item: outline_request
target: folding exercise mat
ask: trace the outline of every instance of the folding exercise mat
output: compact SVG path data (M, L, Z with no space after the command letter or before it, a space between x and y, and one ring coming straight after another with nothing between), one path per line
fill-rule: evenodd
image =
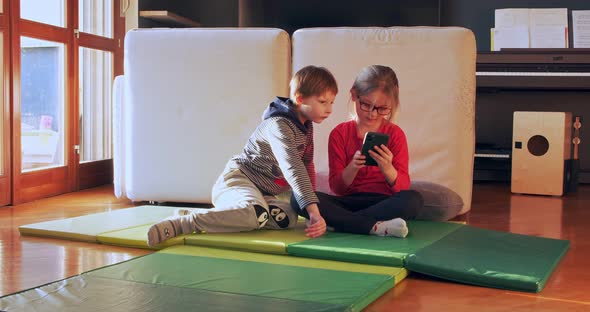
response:
M125 229L106 232L96 235L96 240L100 243L119 246L140 248L159 249L175 245L189 245L209 247L256 252L276 254L287 254L286 249L288 244L303 241L309 239L305 234L305 221L301 219L294 229L286 230L260 230L244 232L230 233L213 233L184 235L167 240L154 247L148 247L147 242L147 233L151 224L134 227Z
M313 240L305 236L303 220L292 230L263 230L235 233L217 233L185 235L168 240L152 249L159 249L175 245L192 245L260 253L296 256L300 258L310 258L395 267L405 267L412 271L460 282L485 286L527 291L540 291L551 273L568 248L570 242L502 232L490 231L452 222L408 221L409 233L405 239L331 232ZM154 223L174 214L176 207L154 206L142 206L68 219L40 223L20 227L21 233L82 240L130 247L147 248L147 229Z
M103 244L127 247L158 250L164 248L176 245L181 245L185 244L185 238L190 235L182 235L164 241L157 245L151 247L147 245L147 233L152 224L144 225L101 233L96 235L97 242Z
M405 257L437 241L456 230L464 226L463 224L450 222L412 221L407 222L409 230L408 236L404 239L393 237L381 237L370 235L364 235L330 232L319 238L294 243L287 245L287 253L295 256L333 260L399 267L403 267Z
M71 218L50 221L20 226L18 231L24 235L31 235L93 242L97 241L96 236L102 233L130 228L142 225L146 225L155 223L167 217L172 216L178 207L145 205L129 208L110 211Z
M538 292L542 290L551 273L569 248L569 241L537 237L482 229L470 226L463 226L440 239L408 256L405 265L408 270L458 282L505 289Z
M404 268L385 267L243 252L191 246L175 246L156 253L92 271L63 280L0 298L0 310L23 311L39 309L57 311L177 311L182 309L208 311L359 311L385 292L406 276L407 272Z
M304 220L299 220L295 228L288 230L259 230L246 232L232 233L219 233L197 234L186 236L185 241L185 245L190 245L210 247L274 254L287 254L287 246L299 242L305 241L310 239L306 235L304 230L306 226Z

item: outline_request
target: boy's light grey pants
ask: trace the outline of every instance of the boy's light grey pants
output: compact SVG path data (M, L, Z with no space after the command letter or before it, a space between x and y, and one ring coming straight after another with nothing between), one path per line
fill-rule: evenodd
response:
M212 190L212 199L214 207L206 212L193 216L196 228L202 231L211 232L233 232L248 231L258 229L286 229L296 226L298 214L294 211L289 202L279 200L274 196L265 195L236 167L238 166L230 161L217 180Z

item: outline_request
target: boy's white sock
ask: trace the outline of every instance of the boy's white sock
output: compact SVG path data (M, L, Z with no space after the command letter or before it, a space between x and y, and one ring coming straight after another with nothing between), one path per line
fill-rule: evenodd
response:
M177 216L181 216L190 215L193 211L193 209L187 208L178 208L174 210L174 215Z
M408 233L408 229L406 223L403 219L399 218L394 219L385 221L380 221L375 224L369 233L373 235L384 236L394 236L402 238L406 237Z
M157 245L166 240L183 234L189 234L195 231L194 220L194 215L190 215L180 216L175 216L167 218L151 226L148 231L147 235L148 237L147 242L148 246L152 247Z

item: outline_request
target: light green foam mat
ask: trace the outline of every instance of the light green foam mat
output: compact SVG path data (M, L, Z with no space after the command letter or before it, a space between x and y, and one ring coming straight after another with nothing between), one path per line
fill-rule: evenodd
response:
M299 220L298 224L293 229L283 230L259 230L235 233L216 233L196 234L190 235L185 238L185 244L190 245L230 249L275 254L287 254L287 246L292 243L305 241L310 238L305 236L305 221Z
M177 247L166 248L158 253L162 253L195 256L202 256L214 258L240 260L254 262L283 265L307 267L322 269L329 269L341 271L389 275L394 277L395 284L401 282L407 275L407 270L403 268L397 267L379 266L327 260L323 260L276 255L250 252L241 252L229 250L205 247L187 246L175 246Z
M98 241L96 236L102 233L130 228L142 225L152 224L172 215L177 207L144 205L125 209L116 210L71 218L44 222L20 226L19 230L22 235L31 235L94 242Z
M333 232L329 232L318 238L292 243L287 246L287 254L303 257L323 259L399 267L403 267L405 258L409 255L437 241L456 230L464 226L463 224L451 222L413 221L408 221L409 235L403 239L392 237L380 237L372 235L362 235Z
M204 311L359 311L387 291L407 275L407 271L402 268L384 267L273 255L242 252L191 246L174 246L159 252L88 272L81 275L0 298L0 308L11 311L40 309L60 311L163 311L164 306L169 311L195 310Z
M537 292L541 291L550 275L569 247L569 241L530 236L482 229L469 226L464 226L443 238L407 257L406 267L408 270L458 282L505 289Z
M149 224L126 229L107 232L99 234L96 237L97 241L103 244L127 247L150 249L160 249L176 245L183 245L185 237L189 235L183 235L169 239L154 247L149 247L147 244L147 232L151 225Z
M155 247L149 249L160 249L171 246L184 244L190 245L230 249L265 253L280 254L286 254L286 246L291 243L303 241L308 239L305 235L305 219L299 221L295 228L287 230L258 230L245 232L231 233L209 233L185 235L167 240ZM107 232L97 235L97 241L104 244L141 248L149 248L147 245L147 232L151 224L126 229Z

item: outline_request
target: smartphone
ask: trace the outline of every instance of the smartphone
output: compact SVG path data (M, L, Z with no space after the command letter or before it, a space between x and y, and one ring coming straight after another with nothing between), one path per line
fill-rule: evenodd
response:
M366 161L365 165L370 166L377 166L376 161L369 155L368 151L374 148L374 146L383 144L387 146L389 139L389 135L381 133L375 132L367 132L365 135L361 151L362 155L366 156Z

